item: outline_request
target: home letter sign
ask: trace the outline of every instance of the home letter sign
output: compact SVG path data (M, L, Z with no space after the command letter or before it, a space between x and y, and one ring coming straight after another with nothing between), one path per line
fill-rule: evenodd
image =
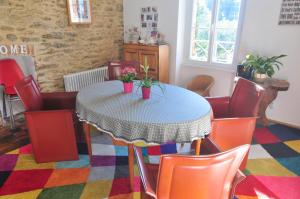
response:
M29 45L21 44L12 44L10 45L0 44L0 55L33 55L33 47Z

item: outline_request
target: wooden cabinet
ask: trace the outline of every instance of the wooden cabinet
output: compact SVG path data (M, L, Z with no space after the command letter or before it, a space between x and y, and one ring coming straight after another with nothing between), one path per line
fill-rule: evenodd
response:
M156 46L150 45L128 44L124 44L124 57L125 61L137 61L144 66L146 58L149 66L149 76L150 76L154 79L160 81L160 82L169 83L169 46L167 45L154 45ZM144 76L143 71L139 70L138 71L138 77L142 78Z

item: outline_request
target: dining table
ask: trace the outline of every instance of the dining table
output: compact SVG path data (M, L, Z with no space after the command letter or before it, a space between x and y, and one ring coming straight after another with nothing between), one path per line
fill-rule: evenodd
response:
M200 95L181 87L173 85L160 83L159 86L151 86L151 95L149 99L143 99L141 89L138 85L139 82L135 82L133 92L129 93L123 93L123 82L116 80L114 81L107 81L91 85L80 90L76 99L76 112L79 118L84 124L85 134L88 135L90 130L90 126L93 126L99 130L112 136L113 139L127 143L128 149L129 176L132 190L134 186L134 154L133 145L141 141L147 144L160 144L173 142L180 143L190 143L196 140L196 154L200 155L200 149L201 139L205 138L211 131L211 118L212 110L208 101ZM92 155L91 146L88 146L90 154Z

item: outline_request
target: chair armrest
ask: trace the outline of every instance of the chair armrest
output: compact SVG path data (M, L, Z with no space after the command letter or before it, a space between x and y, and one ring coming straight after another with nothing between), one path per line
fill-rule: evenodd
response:
M218 144L215 144L213 140L208 137L204 138L206 139L203 139L201 145L200 144L201 149L200 152L201 150L201 155L206 154L204 155L209 154L213 154L221 152L221 149L216 145Z
M76 107L76 97L78 92L55 92L51 93L42 93L43 101L43 105L45 110L65 109L75 109Z
M215 119L216 118L223 118L228 116L229 108L230 97L206 97L206 99L210 104L212 107Z
M145 163L144 164L144 160L141 149L140 147L135 147L134 145L134 150L135 152L138 165L140 172L142 182L146 193L151 196L154 197L156 196L156 185L155 176L151 175Z
M238 169L237 173L234 178L232 183L230 196L232 196L229 198L234 198L234 196L235 190L237 185L247 177L239 170Z
M256 121L257 117L249 117L245 118L233 118L213 119L212 122L212 130L209 136L210 139L218 146L219 146L222 151L234 148L235 147L245 144L251 144L253 133L256 125Z

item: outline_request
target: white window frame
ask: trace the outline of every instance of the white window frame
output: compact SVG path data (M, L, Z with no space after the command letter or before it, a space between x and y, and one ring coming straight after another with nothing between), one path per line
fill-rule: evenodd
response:
M212 45L214 45L215 38L215 29L214 27L216 23L216 18L218 7L218 5L214 5L212 15L212 21L210 33L209 49L208 56L208 61L204 61L196 60L191 58L191 52L192 36L193 18L194 2L197 0L188 0L186 7L186 17L185 40L185 60L183 64L187 66L192 66L212 69L223 70L227 71L234 72L238 63L238 52L240 44L240 40L242 31L242 27L244 19L245 8L246 0L241 0L240 10L238 22L237 33L236 37L232 63L228 64L213 62L212 57L213 49ZM220 0L215 0L214 4L215 4Z

